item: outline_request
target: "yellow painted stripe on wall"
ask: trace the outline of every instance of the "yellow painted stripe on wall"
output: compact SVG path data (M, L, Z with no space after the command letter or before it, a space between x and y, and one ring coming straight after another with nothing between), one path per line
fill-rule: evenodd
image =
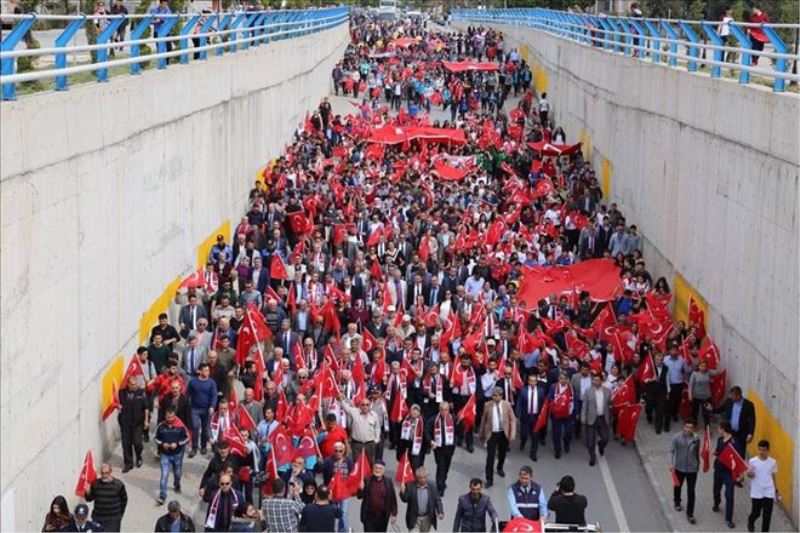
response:
M790 434L783 428L778 419L774 417L760 397L753 389L747 389L746 397L754 403L756 418L756 431L753 439L748 448L748 454L754 457L757 453L757 442L763 438L770 442L770 455L775 458L778 464L778 471L776 475L777 487L782 497L784 507L791 513L793 501L794 442Z
M677 320L688 321L688 308L690 298L693 298L703 312L705 317L705 322L706 330L709 316L708 304L704 298L677 272L674 278L673 288L674 298L674 316Z
M157 323L159 314L167 312L170 304L174 298L182 279L181 277L176 277L164 290L161 295L157 298L146 312L142 316L140 320L139 333L139 343L144 344L148 339L151 328Z
M528 46L524 44L522 44L519 50L519 53L522 60L523 60L530 65L531 61L530 60L530 50Z
M547 73L545 69L538 65L533 65L533 78L534 86L538 94L542 94L548 90L549 82L549 78Z
M231 241L231 220L226 220L199 245L197 249L197 268L204 267L207 261L209 252L214 244L215 244L217 235L223 235L229 244Z
M603 157L601 161L600 170L600 184L604 199L609 199L611 195L611 189L613 166L611 162L607 158ZM589 147L591 150L591 145Z
M118 389L122 378L125 361L124 355L118 355L111 364L104 374L101 381L101 402L102 410L104 410L111 404L113 396L113 384L117 384Z

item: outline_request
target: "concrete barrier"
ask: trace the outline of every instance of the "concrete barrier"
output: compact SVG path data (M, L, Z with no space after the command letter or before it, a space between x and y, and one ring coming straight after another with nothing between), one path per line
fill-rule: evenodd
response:
M279 153L305 115L328 92L330 72L350 40L346 24L319 34L278 42L210 60L72 88L69 92L39 94L0 104L0 180L2 223L1 397L3 446L1 454L2 530L38 530L54 494L72 495L84 454L91 447L98 459L108 452L116 423L101 423L102 406L109 401L111 382L120 378L129 357L154 323L154 317L168 306L180 276L196 268L217 231L230 233L242 214L247 195L260 166Z
M769 438L780 466L779 486L796 525L798 521L798 463L800 445L797 408L798 346L798 186L800 100L796 94L777 94L762 86L745 86L602 51L546 34L515 26L497 26L506 36L506 49L516 48L531 65L537 90L547 91L555 122L566 130L569 141L584 141L584 152L599 170L605 195L618 204L629 224L638 224L644 236L644 254L653 277L665 276L676 291L676 316L684 316L689 294L707 308L708 329L722 351L730 385L738 384L756 405L758 422L756 438Z

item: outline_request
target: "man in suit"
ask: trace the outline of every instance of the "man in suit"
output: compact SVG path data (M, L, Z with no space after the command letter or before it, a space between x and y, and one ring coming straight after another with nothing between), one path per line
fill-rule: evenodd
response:
M493 486L494 460L497 454L497 472L500 477L506 476L503 470L506 453L509 447L509 443L516 438L516 421L511 404L502 399L503 392L501 388L496 387L492 392L491 400L484 405L481 419L479 437L487 443L487 456L485 469L486 477L486 488Z
M182 367L187 375L193 377L197 375L199 367L201 363L207 362L207 351L204 345L200 344L196 335L194 334L190 334L187 340L187 345L182 354Z
M283 349L284 357L289 358L291 365L294 366L294 348L296 344L300 342L300 338L298 334L292 331L290 327L290 321L288 318L281 321L281 330L277 338L272 341Z
M269 272L262 264L262 259L260 254L255 254L253 261L253 267L251 275L251 279L254 285L254 287L259 294L263 294L269 283Z
M206 308L198 303L198 298L196 294L193 294L188 297L188 304L182 307L179 314L179 323L181 335L183 338L187 338L190 331L197 330L197 324L200 319L204 318L208 319Z
M720 407L712 412L722 414L722 423L727 423L731 426L733 437L739 450L745 450L748 443L753 439L756 423L756 417L753 403L743 397L742 391L739 386L733 386L729 392L729 396Z
M406 296L405 309L411 309L415 304L419 295L424 297L427 288L423 282L423 277L418 273L414 275L413 280L406 292Z
M602 257L603 253L601 239L598 237L596 228L593 226L589 226L580 243L580 255L581 259L597 258Z
M406 518L407 529L423 532L429 532L431 528L437 529L438 520L443 520L444 512L441 498L435 485L428 483L426 468L422 466L415 471L416 481L410 485L400 484L400 497L402 501L407 503Z
M539 375L530 373L527 377L527 385L522 388L518 395L516 405L516 415L520 422L520 449L524 449L528 437L530 436L531 442L531 446L529 456L534 462L537 461L538 446L545 441L546 433L546 423L544 429L536 433L533 430L536 425L547 394L547 390L545 385L539 385Z
M611 394L609 389L603 386L600 376L596 374L592 376L591 386L582 396L580 420L586 430L586 441L590 457L589 464L593 467L596 463L595 444L599 450L600 456L604 455L605 448L609 440L609 427L611 423L610 406ZM599 441L596 440L599 434Z
M669 385L668 380L668 370L667 366L663 364L663 354L657 354L653 357L655 377L645 382L646 404L646 415L649 423L654 418L656 434L661 434L663 428L668 428L669 423L666 419L666 403Z
M438 277L434 276L431 279L431 283L428 287L424 295L425 297L425 303L428 307L432 307L438 305L442 300L444 292L441 287Z

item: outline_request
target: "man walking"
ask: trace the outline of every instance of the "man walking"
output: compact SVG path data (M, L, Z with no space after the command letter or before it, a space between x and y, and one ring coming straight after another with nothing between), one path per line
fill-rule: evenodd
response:
M89 510L87 505L83 503L79 503L75 508L74 514L66 525L60 529L60 531L71 532L101 532L106 531L102 524L88 519Z
M455 422L450 412L450 406L449 402L444 401L439 404L439 412L431 421L431 427L428 432L428 435L432 436L431 443L436 463L436 485L440 496L443 496L447 486L446 482L455 448Z
M104 462L101 467L100 477L91 484L85 484L85 498L87 502L95 501L92 513L92 520L100 523L106 532L121 532L121 521L125 512L128 500L125 486L122 481L112 476L112 467Z
M435 486L428 483L425 467L420 467L415 471L416 481L410 485L400 484L400 497L402 501L407 503L406 518L406 524L409 531L429 532L431 528L437 528L437 521L443 519L444 513L441 499Z
M124 466L122 473L126 473L133 468L134 460L134 451L136 458L136 466L141 468L142 462L143 440L143 431L149 427L149 417L148 400L144 390L140 389L136 377L128 378L127 387L119 392L120 410L118 417L121 432Z
M543 487L532 479L533 473L530 466L526 465L520 468L518 476L518 481L508 487L507 496L511 518L523 517L530 520L537 520L548 515L547 497L545 496Z
M537 374L529 374L527 377L527 386L523 387L517 396L516 415L520 422L520 450L524 449L527 439L531 438L531 444L529 454L530 459L535 462L537 461L538 450L539 446L544 440L544 436L545 430L534 432L547 392L545 386L539 384L539 378Z
M510 403L502 399L502 388L496 387L492 391L491 401L487 402L484 406L479 433L481 439L485 441L487 446L487 456L485 469L486 479L486 488L490 488L493 484L494 461L497 454L497 472L500 477L505 477L503 467L509 443L515 439L516 427L516 421Z
M749 469L746 475L752 480L750 484L750 493L752 506L748 521L748 531L753 532L755 528L755 521L763 514L761 532L769 531L773 506L776 499L781 500L776 484L777 463L775 459L769 456L770 443L766 440L759 440L758 445L758 456L751 458L748 462Z
M469 485L469 492L459 497L453 525L453 532L486 532L486 517L488 515L492 524L496 524L497 520L497 513L493 506L490 497L482 493L483 481L479 478L471 478Z
M733 436L731 428L727 422L720 425L720 435L716 443L715 454L717 457L714 462L713 495L713 512L719 512L721 500L721 492L724 486L726 503L725 508L725 515L726 525L731 529L736 528L733 521L734 501L734 487L736 480L733 479L732 473L728 466L719 459L719 456L730 442L741 456L745 452L739 447Z
M580 419L582 424L586 426L586 441L589 454L589 465L593 467L596 463L595 447L596 443L600 454L602 456L609 439L610 413L610 400L611 394L609 389L603 386L600 375L593 375L591 382L591 386L584 394L582 398Z
M302 488L297 485L293 485L287 497L283 496L286 489L285 482L281 479L275 479L272 483L272 496L263 500L261 506L261 518L266 521L266 531L272 533L283 533L296 532L302 511L304 506L299 497L299 492Z
M670 451L672 467L679 484L674 487L674 507L676 511L682 511L681 500L682 488L685 480L687 488L687 520L692 524L696 523L694 516L695 494L695 488L699 466L699 455L700 441L695 431L694 420L688 419L684 421L682 431L673 437Z
M198 369L199 375L191 379L187 388L187 395L190 400L193 431L192 436L192 447L188 458L192 458L197 454L198 444L202 444L201 454L205 455L207 451L207 444L210 437L210 418L216 406L217 398L217 388L215 382L209 378L210 372L208 363L201 363Z
M159 447L161 454L160 462L161 466L160 488L158 502L162 506L167 497L167 485L170 469L172 469L174 478L174 489L177 494L181 492L181 483L182 466L185 448L190 440L187 428L177 416L174 408L166 408L164 421L159 424L156 430L155 442Z
M374 462L371 476L364 480L364 486L357 492L357 497L363 500L360 509L360 519L364 527L365 532L386 532L390 521L395 524L398 510L395 489L392 480L385 476L385 462L379 459Z

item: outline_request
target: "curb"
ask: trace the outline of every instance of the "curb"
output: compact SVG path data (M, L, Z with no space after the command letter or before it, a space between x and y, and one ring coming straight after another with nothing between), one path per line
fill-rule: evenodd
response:
M636 452L640 460L648 479L652 486L661 504L663 513L666 521L672 531L680 531L675 522L672 516L668 511L670 503L659 488L658 478L655 474L654 470L649 460L645 458L640 449L638 436L634 442Z

